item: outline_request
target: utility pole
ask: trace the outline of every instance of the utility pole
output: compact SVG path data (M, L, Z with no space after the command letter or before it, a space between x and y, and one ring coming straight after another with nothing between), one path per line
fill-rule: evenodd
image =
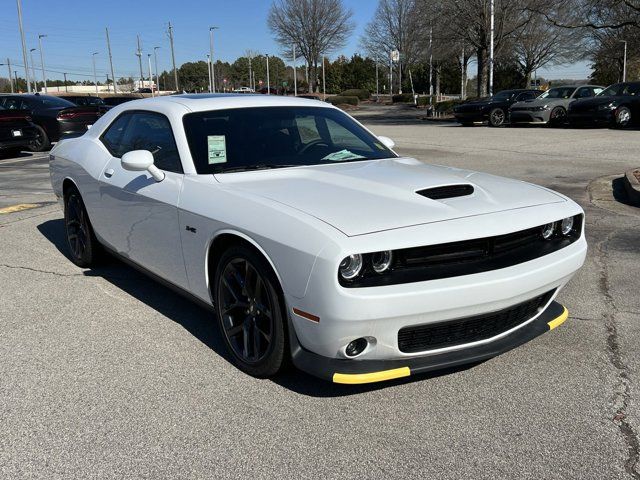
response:
M33 55L33 51L37 51L35 50L37 49L34 48L30 49L30 50L31 70L33 83L33 88L36 93L37 93L37 84L34 66Z
M154 96L154 91L153 80L151 64L151 53L148 53L148 67L149 79L149 83L152 95L153 98Z
M252 65L252 58L249 54L248 56L249 68L249 87L251 90L255 90L255 87L253 82Z
M433 105L433 60L432 35L432 25L429 32L429 101L430 105Z
M158 49L162 47L157 46L153 47L154 55L154 62L155 68L156 82L158 90L158 95L160 91L160 82L158 72L157 50Z
M22 50L26 81L27 85L27 89L28 93L32 93L31 85L29 75L29 69L27 51L26 42L24 34L23 24L22 17L22 11L21 0L16 0L18 13L19 28L21 37ZM16 86L17 88L17 81Z
M622 81L626 83L626 75L627 55L627 41L622 39L621 43L624 43L624 48L623 67L623 72Z
M376 58L375 70L376 72L376 102L380 101L379 100L379 74L378 70L379 70L378 66L378 62Z
M39 34L38 37L39 46L41 63L42 74L44 89L45 94L49 93L48 92L46 77L44 61L44 56L41 39L48 36L43 34Z
M326 92L325 73L325 58L323 54L322 61L322 73L323 93L323 100L326 100Z
M1 65L7 65L8 67L9 78L10 84L10 89L11 93L15 93L14 90L14 86L11 68L10 58L7 58L7 63L5 64L0 64Z
M178 76L175 62L174 45L173 32L173 28L170 21L168 26L170 43L172 63L174 75L175 89L177 92L179 89L178 80Z
M211 68L211 63L210 54L208 54L206 55L207 59L208 77L209 87L209 93L212 93L212 87Z
M136 55L138 58L139 62L140 84L140 88L142 88L143 82L143 73L141 59L142 52L141 49L140 41L140 37L141 36L137 35L137 48Z
M393 64L392 55L390 52L389 60L390 58L389 69L390 73L389 74L389 82L390 96L394 95L393 94Z
M65 92L68 93L67 77L67 73L65 73L67 72L63 73L64 78Z
M95 86L95 90L97 96L98 94L98 90L97 79L95 61L95 55L96 55L100 52L94 52L92 53L93 71L94 80Z
M490 0L490 45L489 72L489 96L493 96L494 56L494 0Z
M465 100L465 79L466 75L465 62L465 48L463 44L462 48L461 63L461 100Z
M109 33L108 28L105 28L109 59L111 74L113 82L114 92L114 94L117 93L116 80L114 72L112 57L112 53L111 49Z
M108 73L106 76L106 80L107 92L110 93L109 77Z
M267 94L270 95L270 85L269 66L269 54L266 54L266 67L267 87Z
M398 66L399 70L398 74L399 82L399 86L398 93L401 94L402 94L402 64L401 55L399 51L398 60Z
M216 26L212 26L209 28L210 38L210 54L211 78L212 92L215 93L216 91L215 81L214 58L214 40L213 36L214 30L219 28Z
M297 83L296 64L296 47L294 43L293 48L293 67L294 87L294 96L297 96Z

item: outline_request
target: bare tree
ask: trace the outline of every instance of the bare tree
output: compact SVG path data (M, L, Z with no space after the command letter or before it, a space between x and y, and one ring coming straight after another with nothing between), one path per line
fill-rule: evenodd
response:
M380 62L390 63L390 52L397 49L400 53L400 59L398 63L398 74L396 78L399 83L407 66L411 66L418 58L422 51L422 44L421 39L425 26L420 19L416 0L380 0L373 18L367 26L361 40L361 45L370 56Z
M295 44L296 56L304 58L310 71L310 78L315 91L317 87L318 67L322 57L344 46L352 32L355 26L351 19L353 15L352 11L345 8L341 0L274 0L271 6L268 17L268 25L273 35L283 49L283 54L287 58L292 58L293 48Z

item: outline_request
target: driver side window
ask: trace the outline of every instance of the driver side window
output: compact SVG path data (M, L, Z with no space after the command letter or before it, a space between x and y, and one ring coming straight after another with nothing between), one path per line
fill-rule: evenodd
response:
M114 157L121 158L125 153L135 150L147 150L153 154L155 166L162 170L179 173L184 173L170 123L164 115L153 112L136 111L124 113L116 119L102 136L101 140Z

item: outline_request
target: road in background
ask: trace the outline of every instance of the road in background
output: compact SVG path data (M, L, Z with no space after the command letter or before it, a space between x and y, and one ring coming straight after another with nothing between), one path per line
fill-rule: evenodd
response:
M433 163L480 170L542 184L571 196L587 210L588 262L559 297L571 313L566 324L511 352L476 366L389 383L357 387L333 385L294 371L272 380L256 380L240 372L228 362L211 314L116 261L93 271L76 268L66 257L60 208L53 204L0 216L0 426L0 476L4 478L257 478L621 479L637 478L640 384L640 210L612 201L610 183L626 169L640 164L640 137L635 131L467 128L419 120L414 111L374 107L355 114L373 131L395 139L398 152ZM0 206L51 201L45 157L0 160Z

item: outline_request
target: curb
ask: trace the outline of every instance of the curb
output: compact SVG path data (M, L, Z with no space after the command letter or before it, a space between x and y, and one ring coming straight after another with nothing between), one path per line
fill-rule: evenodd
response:
M629 201L635 206L640 207L640 182L634 173L640 174L640 168L638 169L633 169L626 172L623 178L624 184L625 189L627 193Z

